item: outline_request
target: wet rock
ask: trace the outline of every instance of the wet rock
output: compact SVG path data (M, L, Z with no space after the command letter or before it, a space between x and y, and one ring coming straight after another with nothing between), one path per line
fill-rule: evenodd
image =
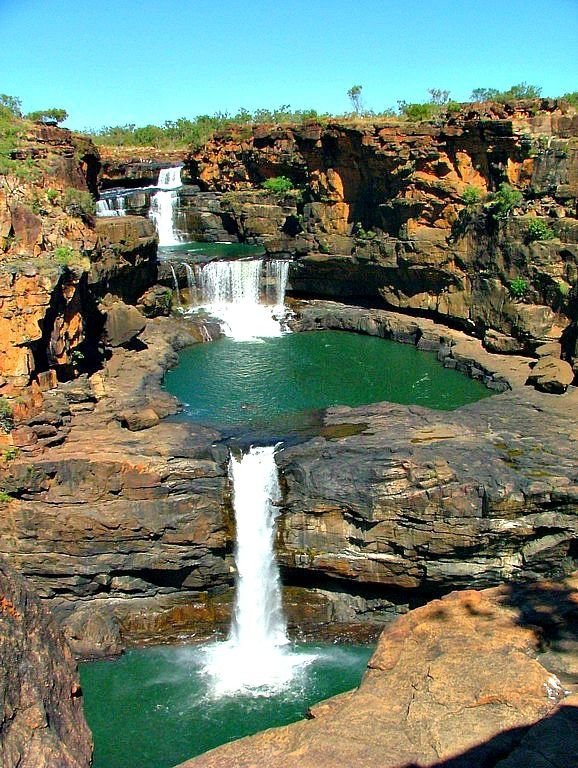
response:
M12 571L4 560L0 560L0 764L5 768L86 768L91 764L92 746L91 736L83 716L81 690L76 669L70 650L50 613L27 588L23 579Z

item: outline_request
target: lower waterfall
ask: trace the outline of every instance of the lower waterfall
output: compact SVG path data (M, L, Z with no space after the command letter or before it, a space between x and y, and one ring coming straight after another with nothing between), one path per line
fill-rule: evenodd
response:
M237 534L236 552L237 580L234 615L228 641L208 646L205 651L205 672L211 679L211 688L216 697L242 692L257 695L268 695L289 685L299 670L315 659L313 655L294 654L287 647L288 641L281 601L280 579L274 552L275 523L280 492L273 446L265 447L252 447L248 453L238 458L231 456L229 469L233 487L233 497Z

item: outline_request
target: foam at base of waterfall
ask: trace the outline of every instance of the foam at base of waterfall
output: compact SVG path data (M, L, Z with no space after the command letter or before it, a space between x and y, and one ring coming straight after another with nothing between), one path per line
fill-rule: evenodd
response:
M287 331L283 323L286 312L284 306L274 306L263 304L217 303L202 306L194 309L202 309L219 320L222 331L224 335L237 341L245 341L263 338L279 337Z
M285 640L285 645L254 644L242 645L233 639L224 642L207 645L202 649L203 665L202 673L207 678L209 695L216 699L232 695L269 696L292 687L296 680L318 656L314 654L293 653Z

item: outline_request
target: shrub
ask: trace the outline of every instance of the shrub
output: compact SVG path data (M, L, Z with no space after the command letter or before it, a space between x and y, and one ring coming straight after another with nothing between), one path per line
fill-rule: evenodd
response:
M68 246L60 246L55 249L54 254L54 258L59 265L66 267L79 260L79 253L72 248Z
M509 282L509 291L511 296L516 299L520 299L524 297L528 290L528 286L527 282L524 278L518 277Z
M576 108L578 108L578 90L573 92L569 92L564 94L561 98Z
M48 188L46 191L46 196L49 201L49 202L54 203L57 199L59 194L57 189L52 188Z
M478 187L473 186L469 186L462 192L462 199L464 203L468 206L474 205L480 202L482 198L482 190Z
M293 189L294 187L293 182L288 178L284 176L270 178L264 181L261 186L268 191L278 194L283 194Z
M529 222L526 230L527 240L530 242L542 240L549 240L555 237L553 230L541 219L535 218Z
M506 183L502 183L497 191L491 195L490 206L493 218L498 220L507 218L514 207L518 206L521 202L523 198L522 193Z
M432 103L408 103L404 101L398 102L400 116L408 120L414 122L425 121L433 119L439 112L439 106Z
M0 491L0 504L4 505L5 504L9 503L13 498L10 494L5 491Z
M95 202L90 192L73 188L67 188L65 191L64 204L68 212L73 215L81 217L94 215L96 208Z
M8 462L12 461L18 457L20 453L20 451L17 447L13 446L4 450L3 455L4 461Z
M5 433L9 433L12 429L14 425L13 409L9 401L4 397L0 397L0 429Z

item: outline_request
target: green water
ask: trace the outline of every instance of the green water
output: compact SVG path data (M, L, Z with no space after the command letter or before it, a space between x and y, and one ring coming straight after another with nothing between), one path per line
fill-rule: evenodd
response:
M373 337L338 331L324 331L292 334L262 340L238 342L228 339L193 346L181 352L179 365L166 374L165 387L184 403L186 415L196 421L222 428L232 425L263 428L279 423L286 427L306 424L311 411L339 404L355 406L382 401L419 405L442 410L450 410L487 396L491 393L484 385L442 365L434 354L419 351L413 346Z
M270 697L237 696L215 700L211 698L206 680L200 672L202 663L202 648L192 646L147 648L129 651L118 660L88 662L80 665L85 712L95 743L94 768L167 768L231 740L300 719L313 703L350 689L358 685L372 650L366 646L316 646L303 644L295 647L296 653L317 655L317 659L298 676L290 690Z
M265 251L262 246L239 243L208 243L196 242L183 243L173 246L159 247L159 253L169 258L173 257L176 260L185 260L191 263L200 262L209 262L215 260L245 258L257 258L264 255Z

